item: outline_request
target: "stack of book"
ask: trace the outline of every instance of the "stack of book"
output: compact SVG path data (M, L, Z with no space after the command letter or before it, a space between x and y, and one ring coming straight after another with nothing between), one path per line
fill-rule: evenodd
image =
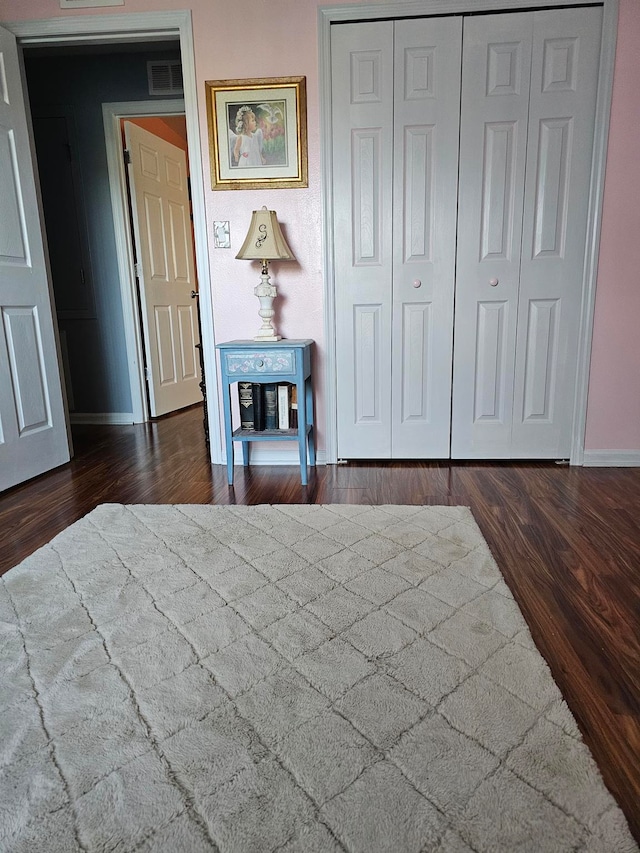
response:
M262 383L238 382L238 388L241 429L254 431L275 430L297 430L298 424L297 413L297 387L288 383Z

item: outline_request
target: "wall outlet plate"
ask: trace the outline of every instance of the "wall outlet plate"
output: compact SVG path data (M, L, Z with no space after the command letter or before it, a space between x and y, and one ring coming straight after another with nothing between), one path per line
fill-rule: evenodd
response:
M214 221L214 248L230 248L230 226L229 221Z

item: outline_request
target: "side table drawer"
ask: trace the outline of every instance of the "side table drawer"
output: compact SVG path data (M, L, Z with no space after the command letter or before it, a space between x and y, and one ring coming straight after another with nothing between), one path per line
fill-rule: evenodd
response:
M258 351L252 352L242 351L227 351L223 353L228 375L255 374L288 374L295 373L296 367L296 355L295 350L278 349L278 352L268 351L262 352Z

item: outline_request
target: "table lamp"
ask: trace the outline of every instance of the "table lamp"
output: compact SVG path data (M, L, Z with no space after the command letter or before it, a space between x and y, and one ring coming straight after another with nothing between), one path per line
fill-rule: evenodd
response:
M269 260L296 260L283 235L275 213L264 206L259 210L254 210L246 239L235 258L249 260L260 260L262 264L261 282L255 287L254 292L260 303L259 315L262 320L262 325L254 339L256 341L277 341L282 339L273 326L272 319L274 315L273 301L277 294L276 285L271 283L268 268Z

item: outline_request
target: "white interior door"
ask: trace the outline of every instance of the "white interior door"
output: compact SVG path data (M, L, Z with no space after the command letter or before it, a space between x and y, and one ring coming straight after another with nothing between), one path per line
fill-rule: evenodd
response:
M452 458L555 458L569 456L574 401L578 331L581 303L602 10L595 7L468 18L464 30L463 75L452 439Z
M393 155L393 21L374 22L332 27L332 101L334 189L335 267L337 362L338 455L348 458L389 458L391 454L392 229L393 213L392 171Z
M125 122L125 136L130 158L128 167L136 248L151 416L157 416L201 401L199 362L195 348L199 341L196 300L191 297L191 291L197 289L196 282L186 159L184 151L130 122Z
M461 21L457 18L338 25L332 28L334 211L335 237L338 433L338 455L350 458L424 458L448 456L449 450L460 69Z
M574 407L580 318L582 309L585 254L602 21L602 7L535 12L534 21L531 84L518 321L515 361L514 408L511 443L511 458L568 458L571 453L571 438Z
M53 322L52 304L35 177L16 42L12 34L0 27L0 310L2 321L0 325L0 489L5 489L69 461L70 447L61 387L58 355Z
M456 204L460 99L460 69L462 21L459 17L396 21L394 44L394 186L392 308L392 425L391 458L440 458L449 457L456 228Z
M465 20L463 56L455 332L454 376L451 455L455 458L497 458L510 456L516 335L527 139L533 16L528 13L481 16Z

